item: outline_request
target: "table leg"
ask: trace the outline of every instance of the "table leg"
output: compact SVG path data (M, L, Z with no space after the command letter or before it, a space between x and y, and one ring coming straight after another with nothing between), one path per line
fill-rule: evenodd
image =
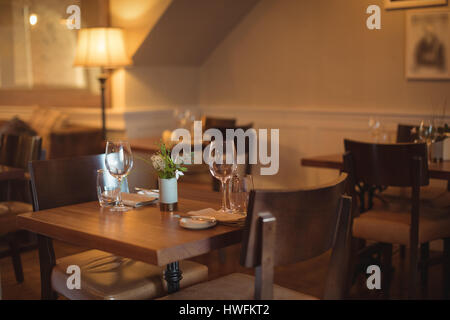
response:
M41 283L41 300L57 300L57 293L52 289L51 280L51 274L52 270L56 263L55 258L53 244L52 239L42 235L37 235L38 240L39 256L40 267Z
M182 278L182 272L179 268L179 262L172 262L174 263L167 264L166 270L164 276L168 286L168 293L170 294L178 291L180 287L180 281Z

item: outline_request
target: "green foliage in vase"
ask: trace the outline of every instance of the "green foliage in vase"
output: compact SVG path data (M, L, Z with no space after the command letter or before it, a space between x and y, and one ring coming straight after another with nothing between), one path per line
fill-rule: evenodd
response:
M156 153L151 156L150 160L142 158L141 159L154 167L158 174L159 178L164 179L178 178L184 174L188 170L187 167L183 166L187 161L187 157L177 157L176 159L172 159L171 155L171 151L164 143L160 142L159 146L160 150Z

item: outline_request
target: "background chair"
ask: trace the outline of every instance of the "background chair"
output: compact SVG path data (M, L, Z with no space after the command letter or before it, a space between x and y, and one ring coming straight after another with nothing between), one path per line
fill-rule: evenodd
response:
M398 124L397 129L397 135L396 142L399 143L410 143L414 142L419 138L418 133L419 126Z
M56 295L55 291L70 299L150 299L162 296L167 293L166 283L163 279L163 268L125 258L121 258L99 250L89 250L81 253L55 260L53 251L48 253L40 249L42 298L55 299ZM97 201L96 180L98 169L104 169L104 155L97 155L66 159L39 161L30 162L30 170L33 198L33 206L35 211L90 201ZM180 267L183 271L183 278L179 284L182 288L207 279L208 270L206 266L188 261L180 261ZM81 290L68 290L66 283L68 277L66 270L69 265L80 265L82 277ZM40 247L53 248L51 239L39 235L38 238ZM44 253L54 262L50 265L46 265L41 261L49 261L41 258ZM147 179L152 179L149 175Z
M20 244L18 232L19 230L16 225L16 217L18 214L32 211L32 207L29 203L21 201L16 201L17 199L24 200L30 199L29 194L29 183L27 179L19 181L18 185L12 183L12 181L7 181L3 188L4 197L6 201L0 202L0 235L5 237L9 246L9 253L11 256L14 268L16 280L20 283L24 281L20 252ZM30 160L39 159L41 148L41 138L36 136L2 134L0 137L0 164L19 168L26 169ZM11 189L15 187L14 193Z
M283 265L308 260L323 254L329 249L333 248L325 289L324 298L329 299L342 299L344 292L347 274L349 239L350 241L350 220L351 198L343 196L347 174L342 174L337 181L326 186L296 191L251 191L250 201L242 245L241 258L241 264L246 267L255 269L255 278L248 275L236 273L188 288L167 296L162 299L179 300L195 300L224 299L236 300L259 299L315 299L313 297L273 284L273 278L274 266Z
M419 264L419 243L421 247L421 262L423 283L426 283L427 268L429 263L428 254L429 242L438 239L444 239L444 257L446 257L444 277L448 286L448 281L450 249L450 216L447 210L439 210L425 207L420 205L420 187L429 185L426 144L376 144L344 140L345 148L347 152L344 157L344 163L345 171L349 173L350 185L354 186L359 183L384 186L409 187L411 191L411 198L405 201L382 203L361 214L354 210L353 229L352 227L353 237L358 239L375 241L383 245L382 269L385 276L382 287L389 291L389 282L391 266L392 244L408 245L410 249L409 264L409 297L414 298L416 294L417 271ZM356 247L353 254L356 255Z

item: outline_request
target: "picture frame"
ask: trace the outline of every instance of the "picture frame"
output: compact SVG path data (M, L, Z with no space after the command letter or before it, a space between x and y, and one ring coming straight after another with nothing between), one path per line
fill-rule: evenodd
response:
M386 9L396 9L409 8L426 7L435 6L446 5L448 2L448 0L384 0L384 4Z
M407 79L437 80L450 79L450 10L414 10L406 13L406 32L405 55L405 75Z

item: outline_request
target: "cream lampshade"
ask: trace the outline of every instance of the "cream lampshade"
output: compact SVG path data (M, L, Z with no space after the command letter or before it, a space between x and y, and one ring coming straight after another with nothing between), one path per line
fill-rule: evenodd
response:
M118 28L86 28L79 31L76 53L74 64L75 66L94 67L113 68L125 66L131 64L131 60L126 55L124 39L122 29Z
M79 30L74 66L93 67L101 67L102 69L113 69L131 64L131 59L127 57L122 29L118 28L87 28ZM106 127L105 104L105 84L108 77L108 73L104 73L99 76L101 87L102 129L103 139L106 139Z

